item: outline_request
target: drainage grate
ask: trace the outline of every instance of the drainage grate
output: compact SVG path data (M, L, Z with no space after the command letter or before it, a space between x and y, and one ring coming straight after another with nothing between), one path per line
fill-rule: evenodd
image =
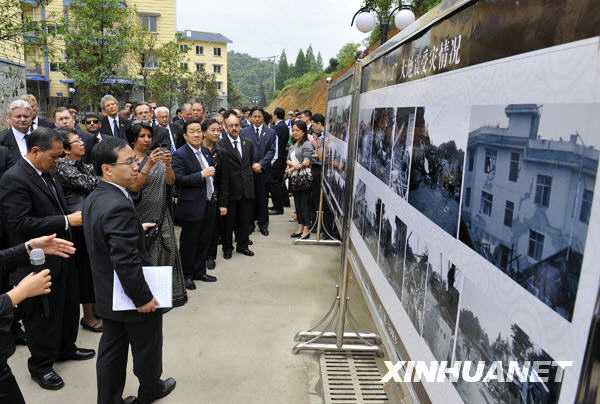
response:
M325 404L373 404L388 403L388 398L381 382L382 375L376 363L376 356L372 353L350 352L324 352L320 358L320 362L325 400Z

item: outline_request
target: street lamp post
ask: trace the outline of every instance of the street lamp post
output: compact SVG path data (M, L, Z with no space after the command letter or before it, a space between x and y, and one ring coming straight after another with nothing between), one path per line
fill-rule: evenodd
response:
M380 44L385 43L388 38L391 20L394 16L394 25L400 30L402 30L414 22L415 18L411 5L405 0L398 0L398 6L388 13L387 10L378 10L374 0L366 0L365 5L354 14L351 24L352 27L356 21L356 26L359 31L365 33L371 32L379 22L380 30Z

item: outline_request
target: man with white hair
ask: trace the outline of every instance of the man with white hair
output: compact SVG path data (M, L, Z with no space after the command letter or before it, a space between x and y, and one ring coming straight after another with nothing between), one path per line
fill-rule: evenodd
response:
M119 116L119 105L117 99L113 96L109 94L103 96L100 102L100 106L105 116L103 117L100 131L103 135L121 138L126 140L126 130L129 122L124 122Z
M173 153L184 143L183 136L178 125L170 123L170 113L168 107L161 106L155 109L155 114L158 126L164 129L163 134L163 138L159 140L159 145L169 145L169 150Z
M33 115L33 111L29 103L23 100L19 99L14 101L9 105L7 122L10 128L0 134L0 145L5 146L9 151L13 161L16 162L27 153L26 139L31 129Z
M56 126L52 122L45 119L39 116L39 105L35 96L31 94L25 94L19 98L29 103L32 109L32 131L40 127L44 127L53 128Z

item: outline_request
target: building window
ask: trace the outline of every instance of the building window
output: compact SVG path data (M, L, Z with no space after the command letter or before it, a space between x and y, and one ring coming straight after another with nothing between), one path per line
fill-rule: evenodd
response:
M530 229L529 233L529 237L528 256L538 261L542 259L543 252L544 236L543 234L537 232Z
M491 216L493 203L493 195L482 190L481 197L480 212L488 216Z
M517 182L519 174L520 154L518 153L513 153L515 152L511 153L511 158L509 172L509 181L513 182Z
M498 264L501 269L505 271L507 271L510 263L511 258L512 250L506 246L500 243L499 248L499 260Z
M189 49L187 45L183 44L180 44L179 47L180 52L183 53L187 53Z
M216 84L216 86L218 90L222 90L222 85L223 83L219 81L217 81Z
M221 72L222 66L220 65L213 65L213 73L218 74L222 73Z
M487 174L491 173L495 173L497 155L497 151L493 149L486 149L486 154L485 158L484 171Z
M203 55L204 53L204 47L202 46L198 46L197 44L196 49L196 55Z
M505 208L504 221L504 225L508 227L512 227L513 222L514 208L514 203L510 201L507 200L506 203Z
M180 69L184 71L187 71L188 69L188 63L180 63Z
M469 152L468 170L470 172L472 172L474 167L475 154L472 150L470 154Z
M593 191L589 190L584 190L583 195L580 214L580 221L584 223L589 223L590 214L591 214L593 195Z
M471 203L471 188L469 187L468 186L465 190L465 200L464 202L466 207L470 207Z
M221 48L215 47L214 49L213 47L213 52L214 56L220 57L221 55Z
M537 180L535 198L534 202L539 205L541 205L545 207L549 207L550 198L551 194L552 182L552 177L544 175L537 175Z
M157 21L158 17L157 16L147 15L140 15L140 21L142 28L146 29L149 32L156 33L157 31Z
M196 63L196 71L198 71L199 72L204 70L205 68L205 64L201 63Z
M155 54L150 54L150 53L145 55L144 60L144 68L147 69L156 69L160 66L158 66L158 61Z

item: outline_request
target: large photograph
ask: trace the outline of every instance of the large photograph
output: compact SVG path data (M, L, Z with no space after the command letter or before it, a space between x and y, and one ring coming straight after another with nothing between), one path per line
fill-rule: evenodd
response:
M600 136L600 106L596 104L513 104L473 107L467 153L462 209L460 239L466 244L567 320L572 319L589 225L598 165Z
M380 268L400 300L402 294L402 284L404 269L404 258L407 234L407 226L396 214L392 213L390 202L386 202L382 204L381 220L382 218L379 242L379 252L378 263Z
M447 260L441 251L431 252L430 257L431 268L428 275L424 314L423 336L436 360L451 362L456 328L460 297L463 279L461 272L452 261Z
M345 142L348 141L350 121L350 109L351 97L342 105L336 105L331 107L328 112L328 133L337 138Z
M370 171L371 161L371 153L373 141L373 130L372 125L373 113L373 109L362 109L359 113L358 133L357 150L357 160L359 164L368 171Z
M357 179L354 196L354 202L352 218L354 224L356 228L360 235L364 238L364 225L366 213L366 185L361 179Z
M334 137L328 136L325 143L325 155L324 178L325 183L336 207L337 213L340 217L344 215L343 203L345 198L346 170L347 160L347 144Z
M503 361L505 374L508 361L517 361L521 363L528 361L554 361L527 333L506 315L506 309L493 304L487 294L481 291L479 286L465 278L464 292L461 296L461 305L455 354L455 361L481 361L488 362ZM557 403L561 385L553 381L556 374L556 367L551 367L551 372L542 376L550 378L548 382L520 382L516 376L513 382L500 383L494 380L487 383L481 382L465 382L462 378L454 384L466 404L550 404ZM530 379L536 379L536 374L532 367L530 371Z
M367 187L363 181L359 179L355 191L355 197L353 217L353 222L357 228L375 261L378 259L379 241L379 236L381 221L382 200L377 197L371 188Z
M463 167L467 139L466 135L456 128L461 128L460 119L469 119L461 113L460 109L449 107L426 107L417 109L412 152L412 160L410 168L409 203L432 221L454 237L458 235L458 227Z
M384 183L390 186L390 177L392 165L392 149L394 121L394 108L378 108L373 111L372 128L372 133L371 158L370 171Z
M390 186L394 192L401 197L406 199L408 195L409 179L411 156L416 116L416 108L397 108L392 151L392 169L390 181Z
M412 231L408 231L405 259L403 287L402 292L402 304L418 333L422 333L425 292L427 285L427 278L430 267L429 247L425 240Z

